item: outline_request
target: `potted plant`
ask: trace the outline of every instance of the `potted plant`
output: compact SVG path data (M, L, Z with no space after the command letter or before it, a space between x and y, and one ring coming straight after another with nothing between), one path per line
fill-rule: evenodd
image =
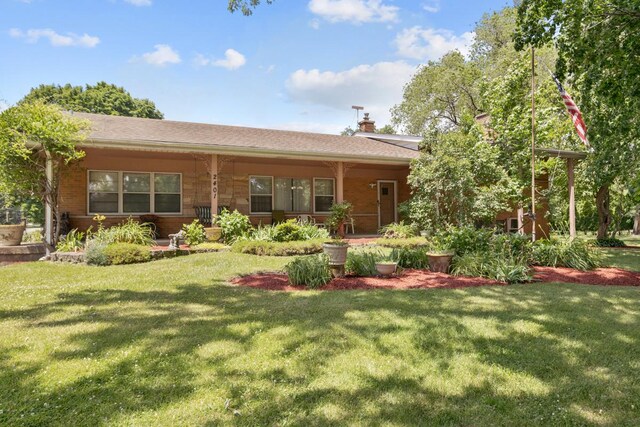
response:
M446 240L440 236L436 236L430 243L427 253L431 272L449 273L452 260L455 254Z
M397 262L392 259L392 258L388 256L380 255L375 263L375 267L378 273L382 276L389 276L395 273L397 269Z
M345 234L344 226L351 214L352 208L351 203L344 201L346 202L337 203L331 206L330 210L331 214L329 216L326 220L326 224L329 229L336 234L341 238L344 238Z
M337 277L344 275L344 266L346 262L347 254L349 245L348 243L339 239L334 239L323 244L323 251L326 255L333 275Z
M21 244L22 240L26 228L26 224L24 221L19 224L0 224L0 246L17 246Z

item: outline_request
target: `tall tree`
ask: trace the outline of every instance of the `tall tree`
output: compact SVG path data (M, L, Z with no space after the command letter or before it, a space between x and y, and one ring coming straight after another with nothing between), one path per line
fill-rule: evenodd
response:
M70 163L81 159L85 153L76 146L84 140L90 127L88 122L63 113L60 107L38 101L10 108L0 113L0 193L14 200L37 198L44 204L48 204L52 207L54 218L59 225L58 194L60 178L66 166ZM46 170L48 161L52 166L52 177L47 177ZM57 238L57 230L53 236Z
M37 100L58 105L64 109L75 111L111 115L159 119L163 119L163 114L158 110L153 102L147 99L134 98L128 91L121 87L103 82L99 82L95 85L75 86L68 84L63 86L57 85L41 85L31 90L18 104L31 103Z
M249 16L253 14L253 10L261 3L261 0L229 0L228 6L228 10L233 13L234 12L240 10L245 16ZM274 0L265 0L265 4L271 4Z
M587 169L595 184L596 201L599 217L598 237L603 238L608 235L611 219L609 188L626 170L638 167L640 160L640 64L640 4L635 0L522 0L518 10L518 25L515 39L517 48L522 49L532 46L556 45L558 52L557 69L559 76L571 81L576 91L576 97L588 127L588 137L595 152L588 158Z

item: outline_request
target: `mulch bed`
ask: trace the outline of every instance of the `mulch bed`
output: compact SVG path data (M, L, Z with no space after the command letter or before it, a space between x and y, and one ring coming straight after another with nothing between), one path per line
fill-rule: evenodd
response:
M487 279L479 278L453 276L446 274L420 270L404 270L401 274L390 278L374 277L346 277L334 279L320 290L362 290L385 289L413 289L458 288L488 286L505 286L505 283ZM567 268L535 267L534 282L552 282L575 283L595 285L630 286L640 286L640 272L632 272L615 268L603 268L592 271L584 272ZM291 285L286 274L278 273L261 273L240 277L231 280L232 285L276 291L302 291L309 289L305 287Z

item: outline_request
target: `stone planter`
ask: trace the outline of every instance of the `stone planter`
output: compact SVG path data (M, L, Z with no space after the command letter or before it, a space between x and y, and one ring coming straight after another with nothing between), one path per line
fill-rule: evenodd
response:
M206 227L205 230L207 241L214 242L219 241L221 237L222 228L220 227Z
M323 252L327 255L329 259L329 263L331 271L333 277L340 277L344 276L344 266L346 262L348 247L345 243L344 245L332 244L328 244L323 244Z
M23 235L26 228L25 224L7 225L0 225L0 246L18 246L21 244Z
M430 269L432 272L449 273L450 268L452 259L455 253L452 252L431 252L427 253Z
M397 263L395 262L379 262L375 264L375 267L379 274L383 276L387 276L391 275L395 273L397 268Z

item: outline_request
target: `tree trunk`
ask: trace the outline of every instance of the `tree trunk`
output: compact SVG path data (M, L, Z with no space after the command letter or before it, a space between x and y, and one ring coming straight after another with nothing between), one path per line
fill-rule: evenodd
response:
M640 208L639 206L635 214L634 219L633 234L636 235L640 235Z
M597 239L604 239L608 237L608 229L611 221L610 212L610 208L609 204L610 200L609 193L609 185L602 185L598 190L596 197L596 203L598 212L599 224L597 235Z

